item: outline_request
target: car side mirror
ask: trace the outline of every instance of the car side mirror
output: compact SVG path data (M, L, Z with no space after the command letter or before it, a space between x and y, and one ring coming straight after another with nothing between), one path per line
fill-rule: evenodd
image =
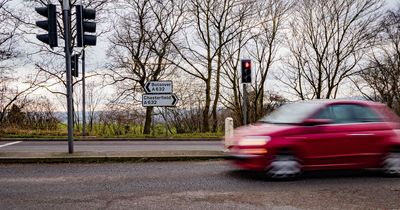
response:
M310 119L306 119L303 123L304 125L311 126L319 125L328 124L332 123L332 120L330 119L320 119L308 118Z

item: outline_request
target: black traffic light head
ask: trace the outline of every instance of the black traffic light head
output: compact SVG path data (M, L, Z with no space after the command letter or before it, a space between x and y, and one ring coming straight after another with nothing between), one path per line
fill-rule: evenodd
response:
M79 55L77 54L75 54L71 56L71 66L72 76L77 77L78 77L79 67Z
M84 6L80 5L75 6L76 10L76 14L77 42L77 47L89 46L93 46L96 45L97 39L96 35L89 35L85 34L85 32L94 33L96 32L96 23L94 22L85 21L85 19L90 20L94 20L96 15L96 11L93 9L87 9L82 7Z
M251 83L252 78L251 75L251 60L247 59L243 59L242 61L241 59L241 67L242 79L242 83Z
M35 8L35 11L41 15L49 19L45 20L36 22L36 25L41 28L48 31L48 34L39 34L35 37L39 40L47 44L52 48L58 46L57 27L57 21L56 6L52 4L50 4L45 7L39 7Z

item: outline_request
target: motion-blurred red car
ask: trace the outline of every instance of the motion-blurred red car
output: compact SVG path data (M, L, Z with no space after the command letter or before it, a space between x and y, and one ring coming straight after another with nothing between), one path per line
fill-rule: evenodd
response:
M304 170L341 169L382 168L385 173L400 176L400 121L396 114L383 104L373 102L353 100L315 100L313 101L301 102L284 105L269 115L261 119L258 123L236 129L231 140L235 143L230 149L228 157L232 160L234 164L241 168L266 172L266 175L272 178L288 178L297 176Z

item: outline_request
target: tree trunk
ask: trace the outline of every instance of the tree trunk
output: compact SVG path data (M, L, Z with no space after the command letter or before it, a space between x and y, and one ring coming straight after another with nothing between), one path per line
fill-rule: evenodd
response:
M256 121L262 117L263 117L265 113L264 112L264 90L263 92L264 88L264 85L262 85L262 92L260 96L259 103L260 106L259 111L260 112L256 113L256 119L255 119Z
M219 99L220 93L220 73L221 69L222 55L221 48L219 48L218 51L217 65L216 80L216 84L215 96L213 104L212 112L213 120L212 128L212 132L217 132L218 128L218 117L217 112ZM218 36L220 37L219 43L222 43L222 35Z
M143 134L150 134L151 130L152 117L153 107L147 107L146 110L146 115L145 124L143 132Z
M205 106L203 112L203 126L202 131L204 132L208 132L210 131L209 122L209 111L211 102L211 98L210 94L211 90L211 84L210 86L211 81L209 78L206 82L206 99Z

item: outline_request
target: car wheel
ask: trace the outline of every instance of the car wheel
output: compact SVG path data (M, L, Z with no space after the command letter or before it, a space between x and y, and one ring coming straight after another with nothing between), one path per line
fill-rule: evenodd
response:
M386 175L395 176L400 176L400 151L399 149L391 151L388 155L386 155L383 161L383 171Z
M269 178L276 179L287 179L294 178L298 177L301 173L302 169L301 165L298 159L293 155L289 153L288 154L287 152L276 155L268 167L266 171L267 171L267 175Z

